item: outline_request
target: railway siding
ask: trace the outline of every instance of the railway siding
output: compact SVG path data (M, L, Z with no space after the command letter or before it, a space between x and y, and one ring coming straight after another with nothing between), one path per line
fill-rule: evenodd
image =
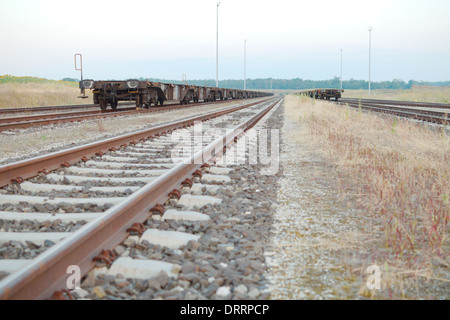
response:
M0 164L3 164L45 154L63 149L96 141L102 139L108 138L161 124L196 115L204 114L212 111L224 109L230 106L237 106L242 105L248 102L259 101L263 99L256 99L252 100L241 101L235 100L217 104L207 104L191 108L174 109L169 111L152 112L128 117L124 115L102 120L96 119L73 123L54 124L46 127L35 127L0 132L0 136L4 136L6 139L0 139Z
M261 175L262 165L250 165L246 164L229 167L216 166L212 162L210 168L204 168L202 178L196 178L192 187L183 187L181 200L172 199L163 216L154 215L144 223L146 229L153 233L168 232L172 235L183 236L191 235L198 236L183 243L177 243L170 247L160 243L146 240L145 236L131 235L113 250L120 256L109 268L100 265L89 273L79 289L74 292L76 299L266 299L270 297L265 276L265 261L264 248L268 243L272 212L276 201L277 175ZM281 108L270 112L263 123L259 123L255 128L275 128L281 125L279 116ZM182 201L183 197L192 197L200 194L204 197L200 202L198 197L194 202L187 204ZM154 261L164 261L166 265L159 265Z
M134 170L128 173L120 169L111 169L111 175L106 177L99 181L101 172L94 172L91 170L86 170L86 164L81 162L79 168L75 170L68 168L59 169L59 171L48 176L41 176L33 178L31 182L26 184L27 186L26 190L18 189L16 185L10 185L6 190L14 195L18 192L25 194L17 195L17 200L12 202L5 202L2 206L6 206L5 211L15 210L33 212L41 212L45 214L54 213L63 215L67 213L76 212L80 213L105 211L113 203L115 198L110 196L116 192L112 185L110 189L101 189L96 192L96 197L103 196L104 200L100 200L98 204L96 201L91 201L91 197L87 197L83 196L86 189L94 186L97 188L107 187L111 183L110 179L119 179L111 176L113 174L132 175L123 179L139 178L134 176L141 174ZM183 194L180 200L180 207L183 203L183 199L189 198L195 202L182 207L187 210L191 209L195 214L189 213L190 215L199 217L198 206L204 207L221 205L221 199L210 195L199 195L197 190L197 194L190 197L187 194ZM165 161L169 158L168 149L162 150L159 148L149 148L140 143L129 147L134 150L130 152L125 152L119 157L126 158L131 154L131 160L135 165L137 160L141 160L148 159L148 152L155 153ZM82 192L78 189L73 190L69 190L65 188L56 188L53 192L59 189L60 192L70 195L69 200L63 201L53 196L47 199L55 202L48 202L38 195L46 192L54 185L60 184L62 186L69 185L73 185L74 181L72 181L74 173L78 175L83 175L87 178L82 182L75 182L75 186L79 186L83 187ZM221 182L226 178L223 174L230 173L224 168L219 169L214 169L208 173L210 177L207 186L201 188L201 191L212 190L216 194L220 194L222 189L211 185L218 184L224 184L214 179L215 173L219 173L217 176ZM34 207L27 205L28 200L33 200L26 197L33 197L35 203ZM42 190L35 185L38 181L44 182L45 186ZM231 118L235 120L243 118L241 115L233 115ZM10 248L5 249L11 251L17 243L10 243ZM48 245L55 245L55 241L47 242ZM105 193L110 193L109 197L104 198ZM62 221L54 220L61 226ZM122 183L130 183L130 181L123 180ZM99 162L101 155L94 161ZM16 256L19 260L26 257ZM161 142L165 139L155 139ZM221 124L220 118L216 123ZM176 232L184 232L181 230L176 230ZM118 152L116 151L109 153L112 154ZM34 195L28 195L25 193L30 193ZM204 201L201 203L197 202L200 200ZM38 243L33 245L39 247ZM101 289L95 289L96 292ZM110 157L107 161L111 161ZM88 166L92 166L91 162ZM139 153L142 157L138 156Z

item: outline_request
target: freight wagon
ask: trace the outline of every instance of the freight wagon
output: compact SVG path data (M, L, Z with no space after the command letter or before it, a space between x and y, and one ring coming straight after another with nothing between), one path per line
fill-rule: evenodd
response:
M338 89L316 89L312 90L305 90L300 92L300 94L303 94L316 99L323 99L330 100L333 98L336 102L340 97L341 99L341 93L345 91L344 90Z
M118 81L104 81L84 80L79 83L82 94L87 89L91 90L93 94L93 103L99 105L102 110L106 110L109 104L112 109L116 109L119 101L134 101L137 108L148 108L152 105L163 105L165 101L178 101L182 104L187 104L191 102L198 102L202 100L205 102L212 102L217 100L236 99L252 98L268 96L273 94L264 92L245 90L210 87L203 87L191 85L170 84L166 83L134 80Z

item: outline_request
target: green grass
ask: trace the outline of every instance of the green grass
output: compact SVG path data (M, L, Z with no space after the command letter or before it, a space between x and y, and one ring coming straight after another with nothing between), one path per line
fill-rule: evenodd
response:
M27 77L29 76L22 77L18 77L10 75L1 75L0 78L0 84L15 83L65 83L65 84L73 86L78 87L78 83L76 82L59 80L59 81L55 80L51 80L43 78L35 77Z

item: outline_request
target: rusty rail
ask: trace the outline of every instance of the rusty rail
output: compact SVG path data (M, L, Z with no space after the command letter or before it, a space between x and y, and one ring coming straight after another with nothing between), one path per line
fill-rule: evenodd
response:
M348 102L359 103L360 100L363 103L375 103L379 105L381 104L386 105L386 104L390 105L407 106L413 107L436 108L441 108L448 109L450 108L450 104L439 103L423 102L404 101L392 100L370 99L345 98L344 98L339 99L343 102Z
M0 166L0 187L7 185L14 179L19 181L36 176L41 172L47 172L75 163L79 161L102 153L112 148L116 148L129 143L135 142L141 139L147 139L149 136L191 125L196 121L202 121L229 113L261 103L269 100L265 100L256 102L247 105L235 107L194 117L189 118L182 121L177 121L128 134L84 145L21 161L6 165Z
M216 155L215 151L224 152L222 147L231 143L247 129L251 127L273 108L282 99L278 99L267 107L247 121L237 127L198 152L187 161L179 164L169 171L130 196L123 202L111 208L96 220L86 225L69 237L58 243L33 260L31 264L6 278L0 283L0 299L46 299L54 297L55 291L66 289L66 270L69 265L78 265L83 276L95 266L94 257L104 250L111 250L129 235L127 229L135 223L143 223L151 214L152 207L159 206L167 200L169 195L173 190L178 188L185 179L191 177L203 164ZM159 127L160 131L165 129Z
M36 112L49 111L64 110L92 108L99 108L98 104L86 104L84 105L76 105L56 106L52 106L32 107L10 108L6 108L0 109L0 114L7 113L17 113Z
M114 110L108 110L104 111L100 110L82 111L67 112L59 113L54 113L40 114L12 117L0 118L0 124L9 123L15 123L30 121L34 121L44 119L52 119L57 118L74 116L91 115L98 115L104 113L112 113L117 112L132 111L136 110L135 106L130 108L122 108Z
M375 103L361 102L348 102L341 100L343 101L333 102L340 105L345 105L349 106L353 108L359 108L371 111L376 112L395 115L402 117L410 118L427 122L442 124L447 124L450 119L447 111L439 112L436 111L412 109L390 106L382 104Z
M76 122L90 119L110 117L115 117L125 115L131 115L143 113L165 111L169 110L193 107L205 104L203 103L194 103L186 105L182 105L178 104L170 104L160 107L153 107L149 109L142 109L136 110L136 108L125 108L114 110L108 110L102 111L98 110L92 111L85 111L69 113L64 113L41 115L7 118L0 119L0 131L15 129L20 129L38 126L55 124L59 123ZM224 103L228 101L226 100L212 102L215 104Z

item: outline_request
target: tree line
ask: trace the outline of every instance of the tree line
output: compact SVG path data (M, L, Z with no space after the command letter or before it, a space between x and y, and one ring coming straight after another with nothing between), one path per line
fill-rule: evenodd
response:
M246 89L251 90L278 89L286 89L297 90L319 88L340 88L340 78L336 77L329 80L304 80L299 78L293 79L274 79L270 78L260 79L246 79ZM371 82L371 89L410 89L415 85L438 86L450 86L450 81L440 82L429 82L410 80L407 82L399 79L395 79L391 81ZM208 80L186 80L186 82L173 80L149 79L150 81L161 82L166 82L178 84L186 83L191 85L215 87L216 85L216 81L212 79ZM362 80L351 79L342 81L342 89L368 89L369 85L368 81ZM244 89L244 84L243 80L219 80L219 87L225 88ZM139 80L146 80L142 78Z
M246 80L246 89L251 90L284 89L297 90L319 88L340 88L340 78L336 77L328 80L304 80L299 78L291 79L275 79L271 78L249 79ZM431 86L450 86L450 81L436 82L429 82L410 80L407 82L399 79L395 79L391 81L381 81L377 82L371 81L371 89L411 89L414 85ZM152 78L141 78L137 80L148 80L154 82L158 82L180 84L186 84L200 86L216 87L216 81L212 79L202 80L189 80L183 81ZM343 89L368 89L369 85L368 81L362 80L351 79L349 80L344 80L342 84ZM244 80L219 80L219 87L235 89L244 89ZM69 78L65 78L61 80L78 82L80 80ZM112 79L107 80L114 81Z

